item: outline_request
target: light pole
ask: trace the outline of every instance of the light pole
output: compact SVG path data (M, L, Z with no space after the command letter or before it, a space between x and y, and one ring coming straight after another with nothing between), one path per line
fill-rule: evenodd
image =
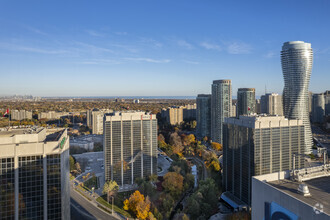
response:
M112 195L112 215L114 215L114 197Z

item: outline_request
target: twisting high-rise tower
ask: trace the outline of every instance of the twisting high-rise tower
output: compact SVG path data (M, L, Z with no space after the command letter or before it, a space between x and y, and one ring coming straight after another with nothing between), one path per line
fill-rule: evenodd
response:
M305 127L305 153L310 153L312 145L312 138L310 122L309 118L308 101L308 91L311 73L312 69L313 57L313 52L310 43L306 43L302 41L291 41L283 44L281 55L281 60L284 79L283 103L284 109L284 114L286 118L293 119L302 119Z

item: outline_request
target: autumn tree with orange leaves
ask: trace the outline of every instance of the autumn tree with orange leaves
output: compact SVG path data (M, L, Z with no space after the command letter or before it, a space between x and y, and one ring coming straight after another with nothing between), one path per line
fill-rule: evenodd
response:
M145 199L144 195L142 194L137 190L130 196L130 198L125 200L124 203L124 209L130 211L139 219L147 219L150 215L151 217L152 213L148 211L150 211L150 205L151 203L148 197Z
M176 172L168 172L168 173L164 175L164 181L162 184L165 190L166 191L170 193L172 197L177 198L181 195L183 188L183 176Z
M211 145L213 149L218 151L222 151L223 148L221 144L216 142L212 142Z

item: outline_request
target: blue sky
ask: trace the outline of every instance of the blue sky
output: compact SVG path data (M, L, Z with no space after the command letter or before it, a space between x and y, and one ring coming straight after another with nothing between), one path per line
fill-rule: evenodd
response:
M37 96L193 96L201 93L210 93L212 81L219 79L232 79L233 94L237 94L237 88L244 87L256 88L257 95L264 94L266 85L268 92L283 92L283 79L280 61L280 53L283 42L294 40L301 40L312 43L314 54L314 63L310 86L312 92L322 92L330 88L330 0L308 1L279 0L273 1L168 0L110 1L33 1L11 1L0 1L0 95L13 94L31 94Z

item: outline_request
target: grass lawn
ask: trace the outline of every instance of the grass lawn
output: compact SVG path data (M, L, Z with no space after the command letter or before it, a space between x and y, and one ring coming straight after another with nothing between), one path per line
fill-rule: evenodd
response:
M96 176L93 176L93 177L84 182L84 186L85 186L90 189L92 189L94 187L95 189L99 188L98 184L98 180Z
M119 213L125 216L126 217L130 217L130 218L132 217L129 213L115 205L114 206L114 211ZM103 205L110 208L111 209L112 209L112 205L108 203L106 203L108 202L101 197L98 197L96 200Z

